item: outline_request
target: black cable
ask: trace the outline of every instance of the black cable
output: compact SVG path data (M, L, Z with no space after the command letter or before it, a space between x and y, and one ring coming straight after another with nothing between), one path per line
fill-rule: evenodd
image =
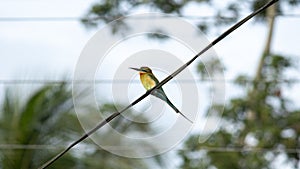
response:
M144 94L134 101L129 105L121 110L122 111L116 112L114 113L103 121L101 122L95 127L85 134L80 138L74 142L64 150L56 156L51 159L41 166L39 169L43 169L49 166L57 160L67 152L73 147L92 134L107 123L111 121L113 119L118 116L122 113L142 100L146 97L153 91L161 87L169 81L183 70L202 54L219 42L239 27L257 14L261 12L279 0L272 0L266 4L262 7L252 13L234 25L222 34L206 47L195 56L189 61L174 72L158 84L153 88L149 90Z

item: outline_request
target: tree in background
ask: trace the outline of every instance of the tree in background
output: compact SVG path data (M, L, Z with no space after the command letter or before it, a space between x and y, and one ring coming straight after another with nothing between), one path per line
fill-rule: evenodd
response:
M19 149L11 149L9 148L0 152L1 162L1 168L13 168L18 169L25 168L37 168L40 163L53 156L55 152L49 151L46 147L43 151L39 146L47 145L51 143L55 145L63 141L69 141L79 130L79 126L75 116L71 114L73 106L71 98L71 93L67 90L65 84L53 87L47 86L42 87L31 95L26 101L20 100L12 90L7 90L4 100L1 106L0 131L1 132L0 137L1 144L16 145L22 147ZM75 166L76 162L76 158L72 157L72 155L68 154L61 161L56 164L60 167L63 160L66 165Z
M96 2L89 10L86 15L82 20L82 23L87 26L95 26L108 23L115 20L135 12L135 10L140 9L145 9L150 11L148 12L161 12L175 15L184 17L184 10L190 5L205 6L215 11L213 16L203 16L206 17L214 17L208 20L204 19L196 23L202 31L208 31L212 28L220 27L222 25L226 25L231 24L237 21L245 12L249 12L253 11L257 9L268 2L270 0L256 0L250 1L246 0L234 1L228 1L225 7L220 8L218 5L215 5L216 2L212 0L178 0L180 1L172 0L168 0L164 1L160 0L155 0L151 1L147 0L99 0L99 2ZM276 16L281 15L285 13L284 8L286 6L295 6L299 4L299 0L286 0L277 2L278 4L274 10ZM260 13L254 20L261 22L266 22L267 18L266 15L270 16L270 10ZM124 24L122 21L117 21L121 23L116 25L112 28L112 32L115 33L119 30L123 28ZM196 13L195 16L199 16Z
M292 104L283 93L284 88L294 85L288 79L284 79L286 70L291 70L294 65L292 60L286 56L273 53L271 49L271 45L276 17L285 13L284 9L288 9L299 4L299 0L287 0L285 1L280 1L257 16L255 20L261 23L267 24L267 39L265 43L265 47L256 70L256 74L252 78L242 75L237 78L236 83L244 89L247 87L243 96L232 99L227 103L223 114L223 122L219 129L208 141L203 144L198 144L198 135L191 136L185 144L186 151L181 151L179 154L183 161L181 167L186 169L215 167L220 169L223 168L270 168L273 160L280 154L287 155L287 161L292 163L296 166L299 161L299 153L292 151L299 147L300 119L299 114L300 110L292 110L289 105ZM214 8L214 1L209 0L187 1L162 1L158 0L152 1L130 1L104 0L93 5L82 22L87 25L97 25L103 23L107 23L122 16L126 15L138 8L146 8L153 11L158 11L166 13L181 15L184 8L190 3L197 5L207 5ZM230 1L225 9L216 9L214 22L202 22L197 25L203 30L209 30L217 25L223 24L224 25L233 23L245 12L254 11L269 1L267 0L254 0L252 1L244 0L234 1ZM232 148L238 148L239 152L217 152L202 150L201 146ZM201 74L205 73L204 66L200 63L198 69ZM118 32L118 28L113 28L112 33ZM213 105L217 112L220 105ZM280 153L271 149L281 148ZM259 151L247 151L249 147Z
M300 110L294 110L290 107L291 103L282 91L293 84L291 80L284 78L287 70L292 70L295 65L291 58L278 54L272 53L271 49L271 45L276 16L282 11L280 7L283 3L283 1L268 8L266 12L261 14L258 18L258 20L267 22L268 26L268 33L266 42L254 78L241 75L237 78L235 83L244 89L247 89L242 96L232 99L227 103L223 112L222 123L219 130L215 133L203 144L198 144L198 139L201 135L195 135L189 138L185 145L188 151L183 151L179 153L183 160L181 167L188 169L197 168L197 166L202 166L202 168L215 167L219 169L226 168L248 168L252 169L259 168L274 168L274 162L280 154L286 156L286 163L293 164L296 169L299 163L299 152L296 151L299 149L300 130L299 117ZM204 147L212 147L223 148L223 151L206 151ZM256 1L252 4L255 9L264 4L260 1ZM201 74L205 71L203 65L199 65L199 70ZM220 105L213 105L217 112ZM292 5L296 3L290 1ZM202 160L197 160L200 158L205 158Z
M0 157L0 168L7 169L22 169L37 168L54 156L64 148L71 142L80 137L83 133L81 126L78 121L76 114L74 110L71 91L64 82L63 84L51 86L49 85L43 86L34 92L26 99L22 100L11 90L7 90L0 108L0 142L1 146ZM84 148L73 150L51 165L51 168L117 168L131 169L132 168L149 168L148 163L143 160L119 157L99 148L92 140L87 140L81 144ZM119 126L118 131L125 133L136 131L151 132L151 127L140 124L135 124L129 125L124 118L120 117L113 122L112 126ZM105 104L100 107L102 113L111 114L117 110L112 104ZM162 165L162 159L158 156L153 161L158 165ZM104 131L100 133L103 138L109 137L110 133Z

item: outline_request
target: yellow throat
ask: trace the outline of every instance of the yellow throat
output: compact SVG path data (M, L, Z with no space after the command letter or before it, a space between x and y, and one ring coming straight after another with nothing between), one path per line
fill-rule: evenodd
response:
M154 81L151 77L151 75L149 75L149 73L140 72L140 79L143 85L146 90L149 90L155 86L156 84L155 79Z

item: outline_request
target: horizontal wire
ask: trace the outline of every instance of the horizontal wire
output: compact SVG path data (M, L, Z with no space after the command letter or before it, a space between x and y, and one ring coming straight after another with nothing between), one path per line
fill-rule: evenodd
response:
M56 21L61 22L70 21L70 22L86 20L88 21L91 20L95 20L104 19L104 17L83 18L81 17L0 17L0 22L28 22L32 21L37 22L41 22ZM235 17L217 16L210 16L182 15L169 15L171 16L165 15L167 16L161 16L158 18L164 18L177 17L194 20L212 20L216 19L231 20L236 19ZM281 17L285 17L300 18L300 14L276 14L276 16ZM155 18L148 16L136 16L129 19L155 19Z
M56 145L30 145L14 144L0 144L0 149L5 150L18 150L22 149L26 150L24 149L32 150L47 149L60 149L60 147Z
M212 152L270 152L268 151L277 152L298 153L300 152L300 148L274 148L254 147L223 147L205 146L201 146L196 149L198 150L204 150ZM12 144L11 144L0 144L0 149L3 150L43 150L47 149L49 150L53 149L54 150L61 149L65 147L64 145L59 146L55 145L37 145L33 144L33 145ZM127 151L136 148L136 146L131 147L127 146L98 146L97 150L122 150ZM185 148L180 148L175 150L180 151L184 151L186 150L191 151L191 149ZM145 147L142 149L155 149L155 147ZM81 149L83 148L77 147L75 148L77 149Z
M140 83L140 81L138 80L113 80L109 79L95 80L40 80L36 79L22 80L8 80L0 79L0 84L60 84L64 83L68 84L75 83L83 84L96 83L96 84L103 83L107 84L124 83ZM174 80L169 83L177 83L175 82L184 83L199 83L216 82L235 83L236 83L236 80L232 79L184 79L180 79L178 80ZM280 80L268 80L262 82L271 83L300 83L300 79L282 79ZM248 83L252 83L255 81L251 80L242 80L242 82Z
M216 147L202 146L197 149L198 150L206 150L212 152L271 152L269 151L276 152L281 152L294 153L298 153L300 152L300 148L273 148L255 147ZM192 150L188 149L186 150L190 151Z

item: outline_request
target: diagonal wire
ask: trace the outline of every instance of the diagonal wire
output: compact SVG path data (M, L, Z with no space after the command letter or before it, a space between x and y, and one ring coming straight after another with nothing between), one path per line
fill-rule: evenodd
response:
M39 169L43 169L49 166L61 157L66 153L73 147L88 137L100 128L128 109L130 108L145 98L155 90L161 87L186 68L187 67L196 59L201 55L208 50L227 36L249 20L253 17L267 8L279 0L271 0L266 4L243 19L234 25L226 31L213 41L206 47L196 55L189 61L174 72L154 87L141 96L126 107L121 110L121 111L113 113L113 114L101 122L96 125L98 126L96 126L70 145L64 150L60 153L42 165Z

